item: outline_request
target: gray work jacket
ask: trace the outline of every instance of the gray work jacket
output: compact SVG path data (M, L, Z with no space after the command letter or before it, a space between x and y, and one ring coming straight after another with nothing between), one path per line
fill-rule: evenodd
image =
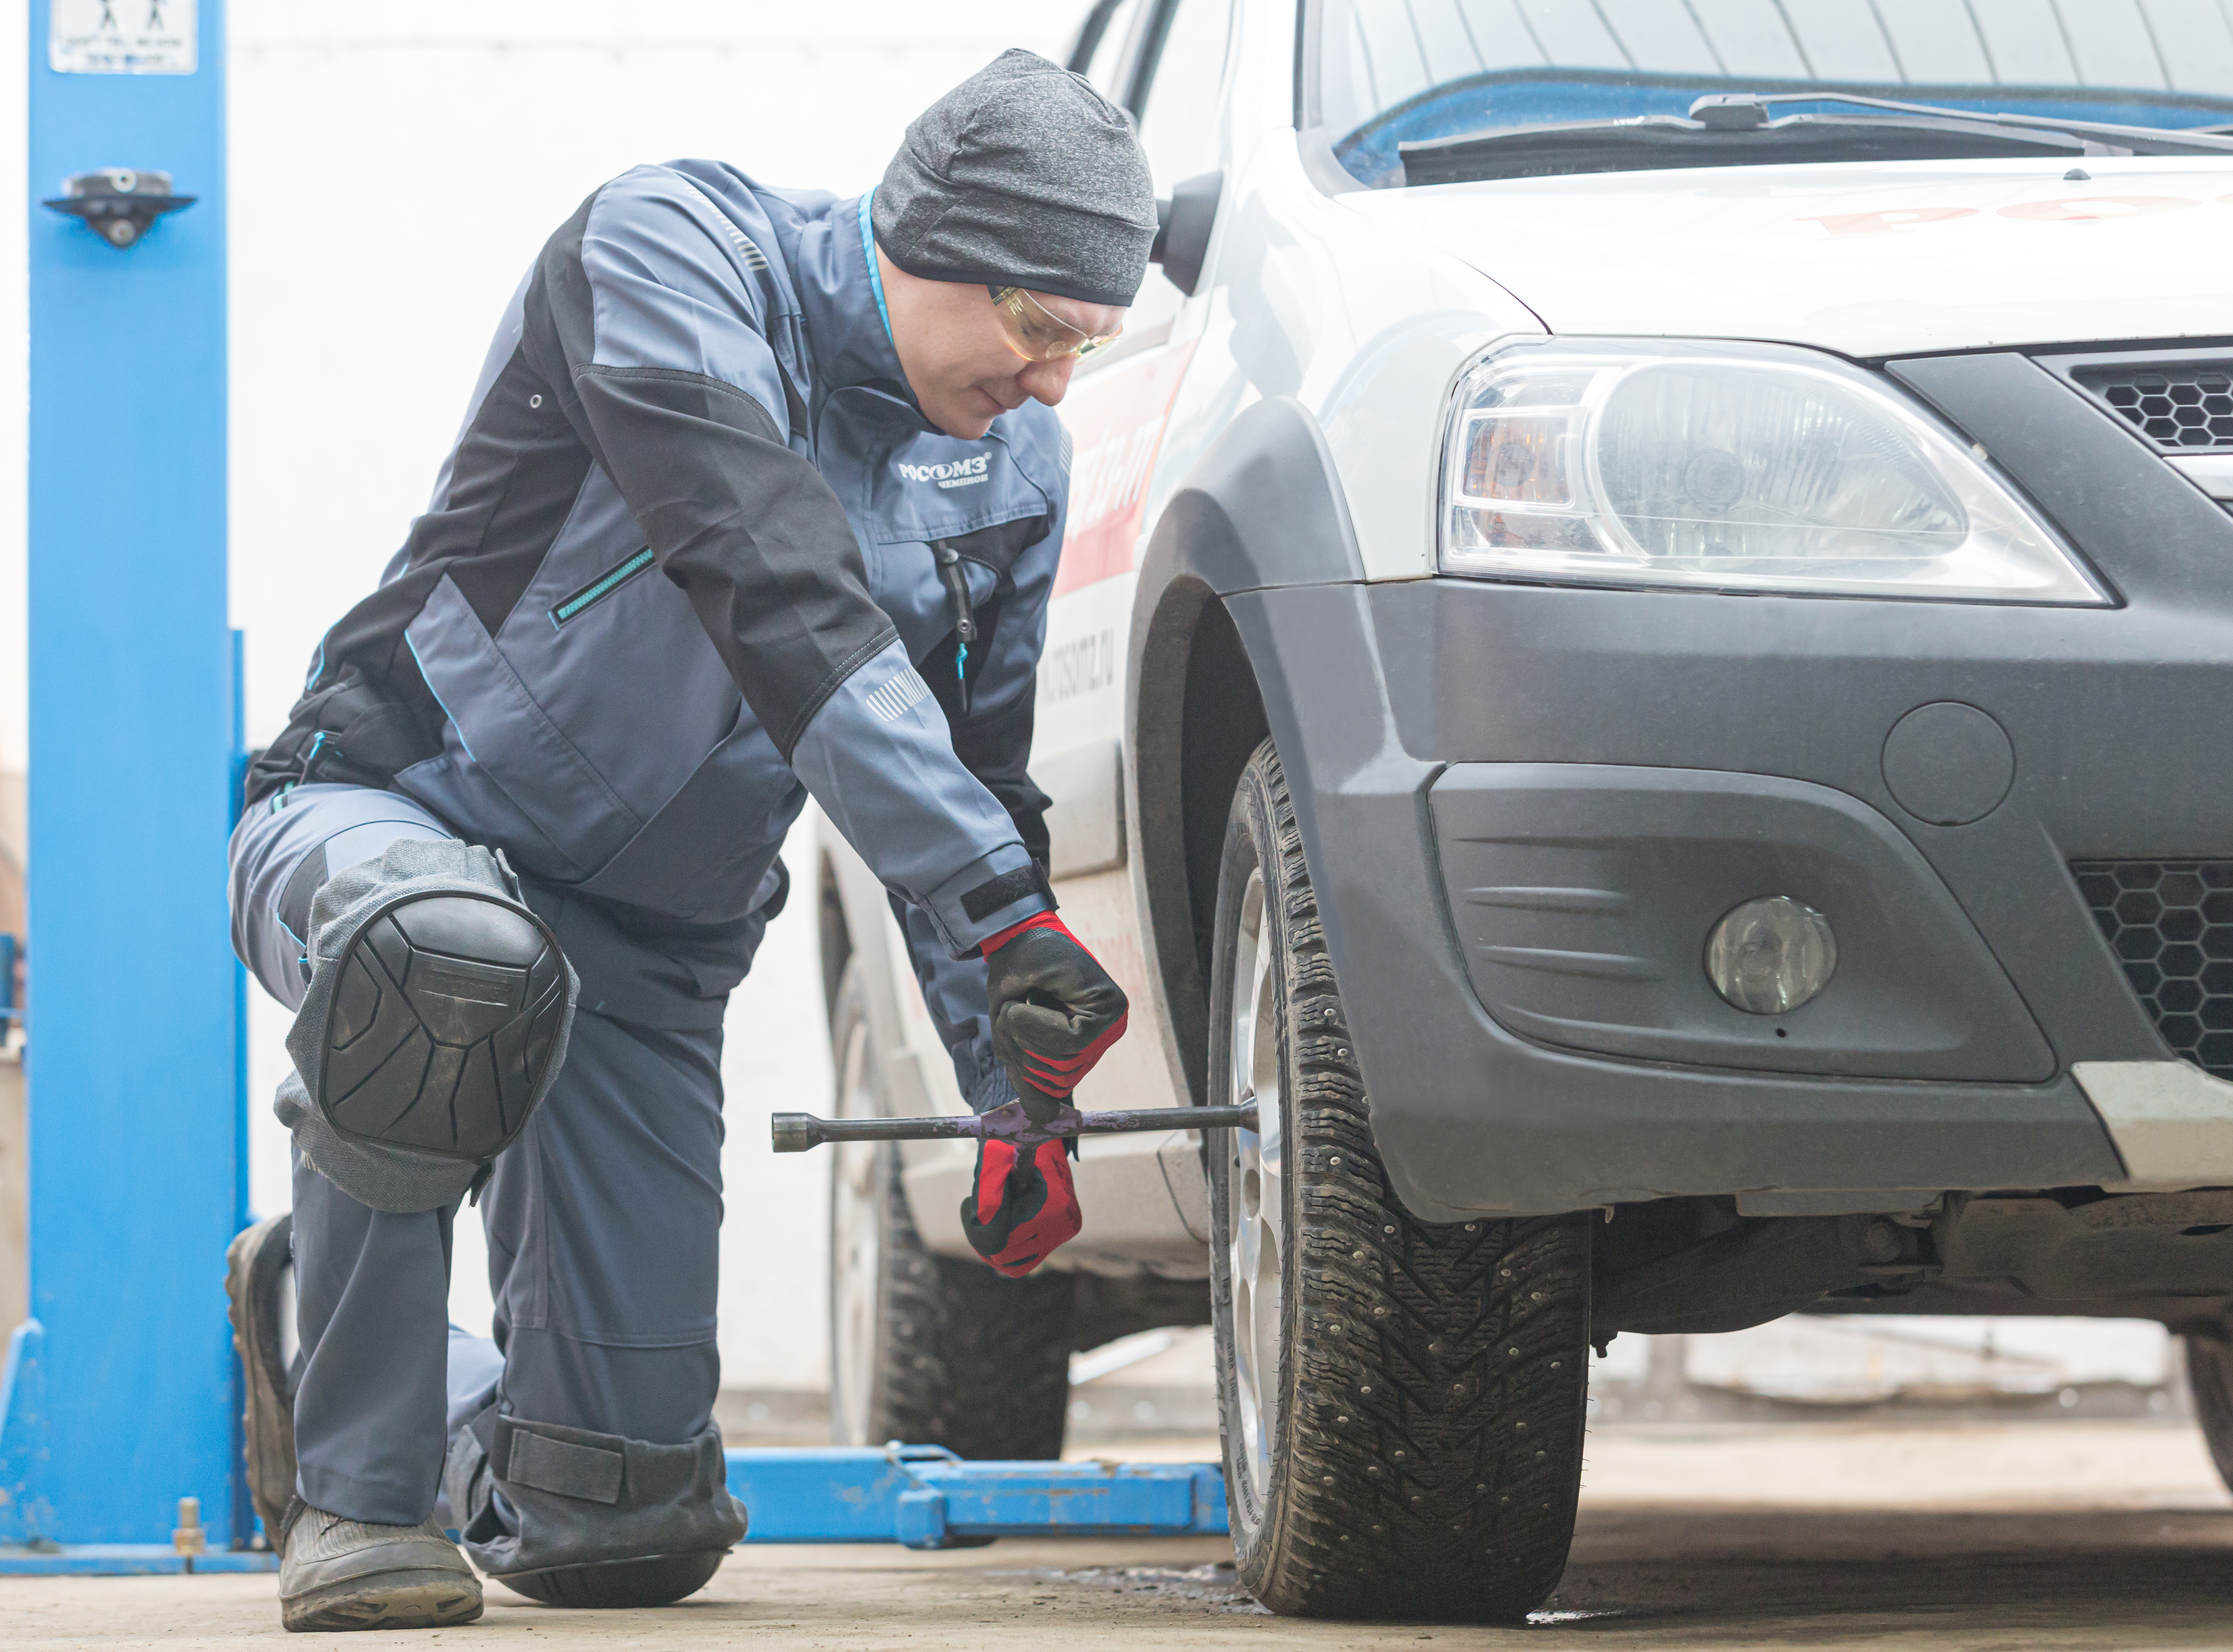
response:
M1035 676L1067 505L1067 441L1051 410L1032 402L967 442L931 428L908 392L882 313L863 200L764 188L726 165L686 161L635 168L596 192L548 242L505 312L433 497L378 588L326 634L290 725L251 772L250 806L283 807L289 786L319 779L392 787L421 802L465 836L503 849L565 940L569 923L630 937L645 956L622 979L586 983L583 1004L668 1024L709 1024L784 887L776 851L810 792L905 907L919 971L951 1037L979 1044L964 1089L999 1088L981 1034L982 966L954 971L986 936L1053 904L1044 878L1044 800L1025 777Z

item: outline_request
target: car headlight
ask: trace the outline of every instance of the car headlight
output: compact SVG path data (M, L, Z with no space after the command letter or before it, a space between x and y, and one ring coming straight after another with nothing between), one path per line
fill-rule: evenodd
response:
M1478 362L1461 380L1449 420L1439 561L1444 573L1556 582L2062 604L2106 604L2109 596L2042 520L1923 411L1863 372L1813 353L1743 345L1629 348L1564 340L1507 346Z

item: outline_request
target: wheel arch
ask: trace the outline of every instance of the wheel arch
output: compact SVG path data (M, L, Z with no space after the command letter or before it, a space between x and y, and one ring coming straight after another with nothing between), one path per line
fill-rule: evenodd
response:
M829 850L817 844L816 853L818 946L826 1021L835 1037L837 1007L845 971L854 949L836 866Z
M1284 397L1257 401L1237 416L1196 464L1164 506L1143 559L1128 653L1126 803L1150 985L1162 997L1166 1051L1182 1090L1201 1104L1206 1087L1211 914L1230 799L1248 758L1277 720L1266 706L1264 684L1280 678L1260 669L1225 602L1233 594L1270 588L1360 582L1364 571L1334 460L1315 418L1301 402Z

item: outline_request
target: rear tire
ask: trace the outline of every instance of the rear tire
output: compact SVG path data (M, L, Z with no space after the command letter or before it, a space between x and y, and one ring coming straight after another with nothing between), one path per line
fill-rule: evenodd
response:
M1215 918L1209 1064L1211 1102L1257 1101L1260 1129L1209 1136L1213 1301L1227 1486L1240 1581L1273 1611L1302 1616L1514 1622L1540 1604L1559 1583L1572 1537L1581 1464L1587 1369L1589 1226L1580 1216L1432 1225L1413 1219L1395 1199L1379 1161L1295 818L1276 752L1264 742L1238 783L1222 858Z
M838 1445L872 1446L892 1441L942 1446L969 1459L1052 1459L1060 1457L1066 1421L1075 1294L1074 1276L1051 1272L1021 1279L1007 1279L980 1261L934 1255L923 1245L913 1221L894 1143L833 1143L830 1294L832 1438ZM868 1016L861 960L848 964L832 1016L839 1117L882 1115L882 1067Z
M2222 1335L2187 1334L2182 1339L2197 1419L2216 1468L2229 1488L2233 1488L2233 1343Z

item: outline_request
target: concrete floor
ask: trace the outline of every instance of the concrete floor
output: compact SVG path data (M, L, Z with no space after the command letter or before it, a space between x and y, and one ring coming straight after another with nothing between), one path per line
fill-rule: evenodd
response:
M2222 1648L2233 1643L2233 1506L2190 1427L2139 1423L1777 1424L1596 1431L1573 1558L1558 1597L1527 1629L1309 1623L1270 1617L1232 1587L1228 1548L1211 1539L1016 1543L937 1555L871 1547L746 1549L693 1602L654 1613L573 1614L536 1606L492 1586L488 1615L471 1629L381 1638L381 1652L442 1641L544 1649L614 1647L653 1640L674 1649L751 1645L773 1652L827 1648L983 1652L1059 1644L1067 1652L1137 1647L1226 1649L1562 1646L2002 1649ZM185 1652L280 1637L269 1577L0 1582L0 1645L23 1652L109 1652L155 1644Z

